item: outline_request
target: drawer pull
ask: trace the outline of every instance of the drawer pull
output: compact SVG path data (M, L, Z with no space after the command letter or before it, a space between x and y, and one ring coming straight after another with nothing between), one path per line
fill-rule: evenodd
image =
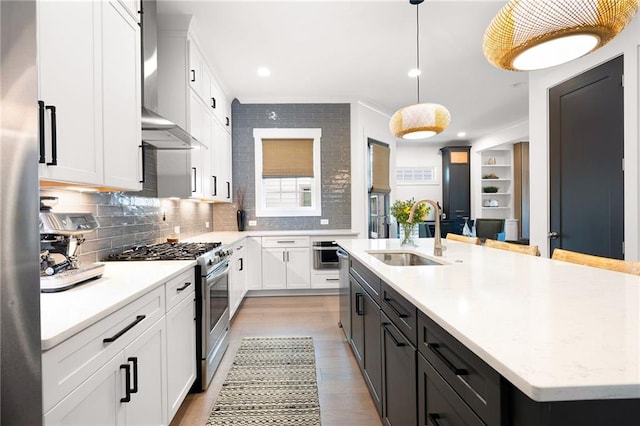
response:
M395 308L391 302L394 300L392 298L384 297L384 300L399 318L408 318L409 316L410 315L400 312L396 307Z
M393 341L396 347L401 347L406 346L406 344L402 342L399 341L387 327L388 323L383 323L382 325L384 329L385 332L389 334L389 335Z
M130 387L131 383L130 376L131 367L129 363L125 364L121 364L119 369L124 369L125 371L125 396L120 399L120 403L129 402L131 401L131 392Z
M355 301L355 308L356 314L360 316L364 315L364 313L362 310L361 306L361 302L360 302L363 296L363 294L361 293L356 293L355 296L356 296Z
M130 357L126 360L134 365L133 366L133 386L130 390L130 393L137 393L138 391L138 361L137 357Z
M177 292L180 292L184 290L190 286L191 284L191 282L186 282L183 286L176 289Z
M108 338L103 339L103 343L111 343L115 341L140 322L145 319L146 315L138 315L135 320L120 331L113 336Z
M324 280L329 281L339 281L339 278L327 278Z
M456 376L467 375L468 371L465 369L461 369L454 366L439 350L441 344L435 343L427 343L428 348L446 365L449 370L453 372Z
M430 414L432 413L428 414L428 417L433 426L440 426L440 424L437 420L441 417L437 414Z
M277 243L280 244L293 244L296 242L293 240L278 240Z

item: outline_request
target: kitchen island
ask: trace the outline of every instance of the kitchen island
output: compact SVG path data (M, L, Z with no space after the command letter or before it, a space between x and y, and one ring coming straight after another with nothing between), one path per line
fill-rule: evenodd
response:
M399 246L399 240L358 240L338 240L349 255L417 309L419 315L426 316L500 375L502 382L514 389L510 394L511 402L504 404L502 410L513 411L514 393L533 403L547 403L546 408L577 401L625 401L622 407L635 417L636 424L640 424L640 277L495 249L443 240L446 248L442 257L433 257L433 239L419 239L418 247L408 249ZM372 256L369 252L407 250L430 257L443 265L409 266L390 266ZM531 421L525 424L557 424ZM594 424L620 424L601 422L596 420ZM511 423L517 418L510 414Z

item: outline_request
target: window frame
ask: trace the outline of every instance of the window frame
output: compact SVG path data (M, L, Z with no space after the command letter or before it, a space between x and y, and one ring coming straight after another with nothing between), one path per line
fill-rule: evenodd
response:
M322 129L318 128L253 128L255 155L255 201L256 217L286 217L309 216L322 216L321 195L321 141ZM313 177L311 207L266 207L266 193L263 187L263 179L262 172L263 167L262 144L262 139L313 139Z

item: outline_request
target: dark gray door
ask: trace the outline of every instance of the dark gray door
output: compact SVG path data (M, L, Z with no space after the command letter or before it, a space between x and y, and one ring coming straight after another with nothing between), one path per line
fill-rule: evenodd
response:
M623 247L624 229L623 166L623 88L622 84L623 60L622 55L551 89L549 94L550 156L550 249L560 247L568 250L620 259L624 257Z

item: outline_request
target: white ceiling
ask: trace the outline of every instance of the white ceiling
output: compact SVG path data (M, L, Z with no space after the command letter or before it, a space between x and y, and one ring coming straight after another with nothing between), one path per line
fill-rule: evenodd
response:
M182 13L195 15L201 46L229 96L243 103L335 102L362 101L390 115L399 108L417 101L416 80L406 74L416 63L416 7L407 0L343 1L210 1L158 0L158 14ZM496 69L485 60L481 49L484 30L505 1L427 0L419 6L421 64L420 101L444 104L453 116L447 131L427 141L443 143L459 140L473 140L526 120L528 113L528 75ZM266 78L256 75L259 66L267 66L273 74ZM461 131L467 131L465 139L455 136Z

